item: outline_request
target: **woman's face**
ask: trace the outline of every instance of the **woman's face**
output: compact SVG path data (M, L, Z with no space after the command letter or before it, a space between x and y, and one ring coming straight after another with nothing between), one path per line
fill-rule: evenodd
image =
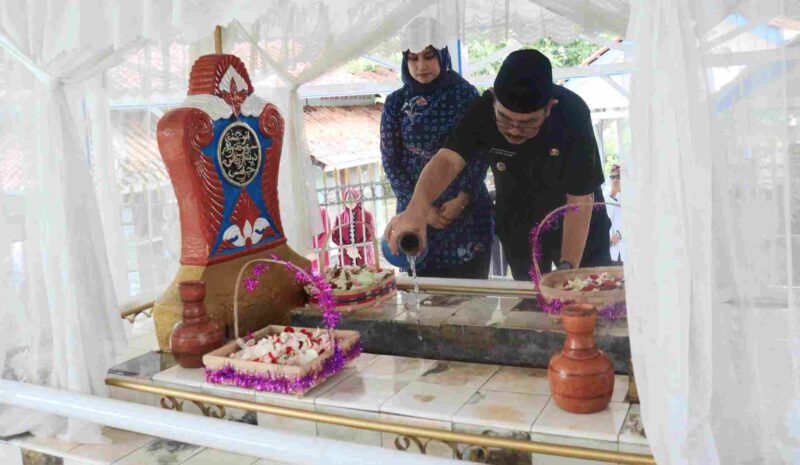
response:
M408 52L407 62L409 71L412 78L421 84L428 84L435 80L439 75L441 70L438 58L438 52L431 46L429 46L421 52L416 53Z

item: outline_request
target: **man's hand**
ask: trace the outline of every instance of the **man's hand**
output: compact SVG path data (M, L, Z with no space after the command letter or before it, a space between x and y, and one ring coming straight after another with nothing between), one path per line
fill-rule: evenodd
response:
M621 238L618 232L616 232L611 236L610 243L611 241L611 245L616 245L621 239Z
M443 203L441 209L441 214L447 222L446 225L450 224L460 216L469 204L470 199L469 195L460 191L459 195L452 199Z
M437 229L443 229L450 223L443 215L440 210L436 207L432 206L427 213L427 224Z
M399 253L397 245L398 238L406 232L412 232L419 236L421 240L421 250L424 250L427 246L426 229L427 231L427 221L426 214L420 214L418 210L410 208L405 211L397 215L390 220L384 232L383 238L387 241L392 254L396 255Z

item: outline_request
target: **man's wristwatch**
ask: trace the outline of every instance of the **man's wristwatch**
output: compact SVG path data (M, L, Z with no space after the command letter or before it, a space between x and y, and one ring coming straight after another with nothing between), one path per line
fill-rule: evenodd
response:
M566 261L562 261L558 263L557 268L558 271L569 270L574 268L572 264L570 262Z

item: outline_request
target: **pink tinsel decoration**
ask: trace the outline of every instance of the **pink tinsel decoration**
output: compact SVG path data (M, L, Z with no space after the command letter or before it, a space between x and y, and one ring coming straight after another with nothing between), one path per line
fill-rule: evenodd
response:
M282 259L273 254L270 259L281 264L294 272L296 281L302 285L311 284L315 300L323 310L323 315L327 329L334 329L338 324L342 315L336 310L335 302L330 285L324 277L317 272L305 270L290 262ZM259 278L267 268L266 264L262 263L257 263L251 271L252 275L243 282L248 292L253 292L259 284Z
M324 362L321 370L299 378L294 378L239 372L229 365L217 370L205 369L206 382L217 384L226 384L248 389L289 394L302 394L328 378L341 371L347 363L359 355L363 349L360 342L345 353L338 347L334 347L334 354Z
M576 211L581 207L577 205L565 205L555 212L545 221L536 224L532 229L530 235L530 243L532 251L532 260L537 262L541 259L542 255L541 247L539 243L539 237L542 233L550 230L558 224L558 221L568 213ZM559 315L565 306L575 302L571 300L563 301L556 299L548 301L539 293L537 296L537 300L543 312L552 315ZM599 316L611 319L626 317L626 306L624 302L619 302L601 308L598 312ZM529 275L535 286L539 290L541 277L532 263L529 273ZM594 205L593 209L599 209L603 204Z

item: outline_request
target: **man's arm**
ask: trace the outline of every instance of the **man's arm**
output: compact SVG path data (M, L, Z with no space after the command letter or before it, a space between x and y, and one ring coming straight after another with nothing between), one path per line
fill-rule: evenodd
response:
M417 181L412 198L406 210L393 218L389 223L384 234L392 253L397 254L397 239L402 233L410 232L419 236L422 240L423 249L427 245L426 232L426 213L431 207L433 203L458 175L465 166L465 160L455 151L443 148L439 150L423 169Z
M566 213L564 220L564 227L562 240L561 257L561 261L568 261L574 269L579 267L587 239L593 207L591 205L579 207L577 211ZM575 196L567 194L567 204L589 204L594 202L594 194Z

